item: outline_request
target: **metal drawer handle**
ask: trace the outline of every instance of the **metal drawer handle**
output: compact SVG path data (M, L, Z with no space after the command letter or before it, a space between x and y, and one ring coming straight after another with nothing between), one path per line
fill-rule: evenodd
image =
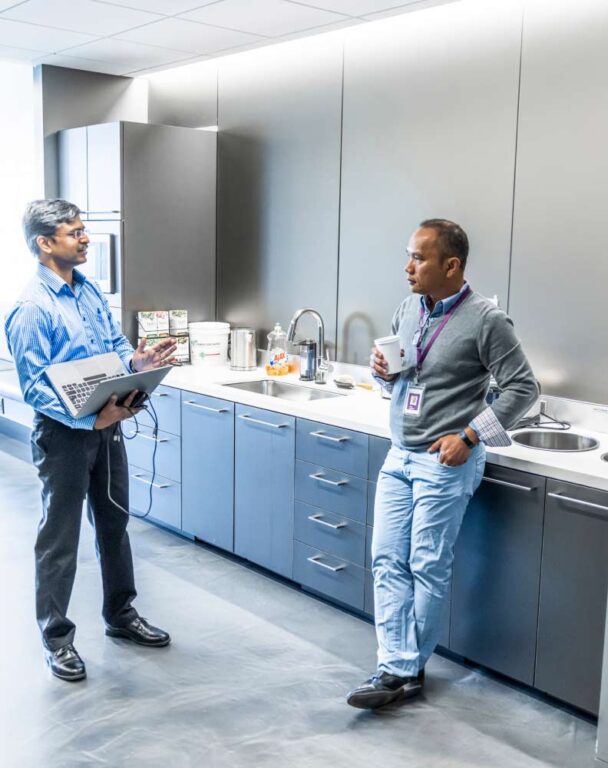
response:
M217 413L223 413L228 412L229 409L223 408L215 408L199 404L192 401L185 401L185 404L193 407Z
M290 425L285 423L277 424L272 423L254 418L247 414L243 414L238 416L238 418L262 425L270 427L277 429L284 428L288 427Z
M553 492L549 492L547 495L550 497L566 501L586 507L608 512L608 507L603 505L598 504L567 496L557 493Z
M536 487L531 487L509 482L502 480L489 477L482 477L483 481L486 482L500 485L524 491L529 492L536 490Z
M332 566L325 563L321 561L321 555L316 555L307 558L308 561L317 565L318 566L331 571L335 573L345 569L347 567L343 564L336 566Z
M333 437L328 435L321 431L314 432L310 432L310 436L311 435L331 442L340 443L351 440L351 438L347 436Z
M166 397L170 396L166 393L161 393L153 392L151 393L153 397L157 397L159 398Z
M312 473L314 474L309 474L309 478L317 480L319 482L336 487L342 486L348 484L348 480L333 481L325 478L322 473Z
M145 479L142 475L137 474L133 474L129 477L136 480L149 486L152 486L159 489L163 489L171 487L171 484L161 484L155 483Z
M141 432L136 432L132 431L128 434L133 437L139 437L153 441L157 443L165 443L169 442L169 439L163 438L155 438L151 436L145 434Z
M334 530L338 530L342 528L347 527L347 523L343 522L337 524L333 524L328 522L324 520L321 514L309 515L308 519L320 525L330 528Z

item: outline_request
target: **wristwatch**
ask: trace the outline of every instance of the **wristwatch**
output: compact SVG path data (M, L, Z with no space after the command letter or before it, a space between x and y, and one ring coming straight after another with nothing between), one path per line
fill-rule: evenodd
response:
M468 436L464 430L462 430L458 435L469 449L472 449L475 445L471 439Z

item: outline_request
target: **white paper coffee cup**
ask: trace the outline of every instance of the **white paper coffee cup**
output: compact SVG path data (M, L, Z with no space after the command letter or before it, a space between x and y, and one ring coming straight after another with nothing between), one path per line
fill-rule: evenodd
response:
M402 368L401 345L401 338L397 335L392 335L373 340L375 345L383 355L388 364L388 373L392 374L400 372Z

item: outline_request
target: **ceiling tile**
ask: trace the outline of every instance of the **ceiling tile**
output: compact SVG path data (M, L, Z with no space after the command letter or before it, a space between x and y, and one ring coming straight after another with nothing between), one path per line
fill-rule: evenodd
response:
M16 60L29 62L33 62L41 56L41 52L39 51L27 49L15 48L8 46L0 45L0 60Z
M23 0L0 0L0 13L13 6L17 5L21 2L23 2Z
M51 27L93 34L97 36L109 35L156 20L158 15L130 9L98 3L91 0L80 0L76 3L72 0L30 0L5 12L1 18L44 25Z
M101 4L120 6L156 13L168 16L172 16L192 9L198 7L209 4L218 0L132 0L93 0Z
M258 42L260 37L240 32L202 24L175 18L167 18L149 25L116 36L117 38L152 45L162 46L193 53L206 54L226 49Z
M13 45L15 41L19 41L20 47L33 49L45 52L52 52L61 50L68 47L91 41L96 36L81 33L49 28L33 24L28 24L9 20L1 16L0 21L0 45Z
M85 58L97 61L115 64L127 71L168 64L190 58L182 51L172 50L119 40L115 38L106 38L72 48L64 53L68 55Z
M310 6L317 8L341 13L353 16L359 16L387 10L417 2L420 0L285 0L294 4Z
M181 15L183 18L265 36L275 37L303 30L330 24L344 19L344 15L321 10L283 0L224 0Z

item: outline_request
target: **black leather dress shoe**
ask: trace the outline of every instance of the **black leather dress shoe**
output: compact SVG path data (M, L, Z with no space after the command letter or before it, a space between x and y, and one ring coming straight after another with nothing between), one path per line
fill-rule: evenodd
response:
M85 665L73 645L70 643L54 651L45 649L45 659L53 675L65 681L78 681L86 678L86 670Z
M375 709L399 700L411 698L421 693L424 681L424 669L418 675L411 677L400 677L384 672L377 673L353 691L347 695L347 703L353 707L365 709Z
M168 645L171 639L168 633L158 628L151 625L143 618L138 616L124 627L118 627L106 626L105 634L112 637L128 639L137 644L150 647L162 647Z

